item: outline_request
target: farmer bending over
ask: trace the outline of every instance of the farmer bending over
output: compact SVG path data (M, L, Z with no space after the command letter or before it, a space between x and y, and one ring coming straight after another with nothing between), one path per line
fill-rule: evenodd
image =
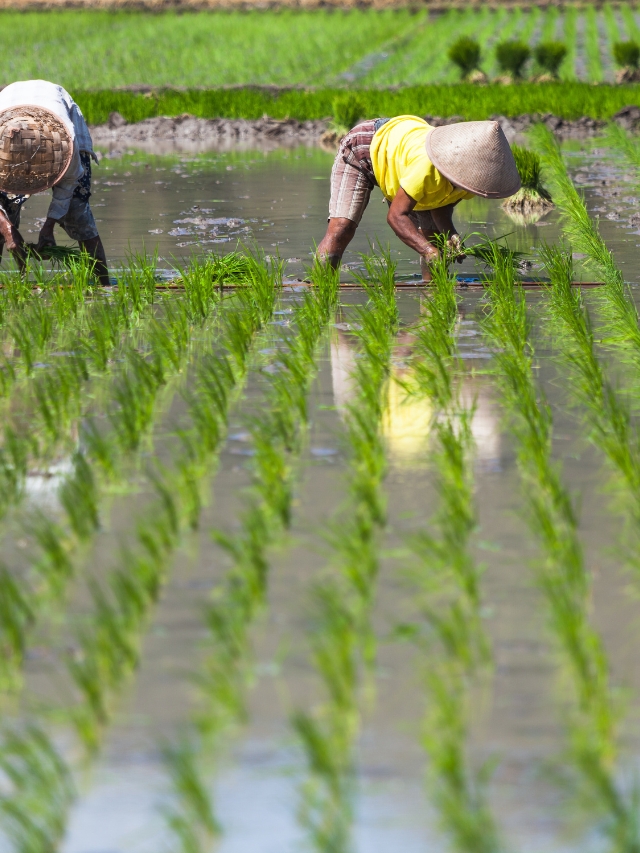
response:
M342 140L331 173L331 194L328 230L317 250L319 257L327 259L332 266L337 267L360 222L373 188L379 186L389 206L387 222L402 241L420 255L423 278L430 281L429 265L440 256L432 240L438 235L445 235L450 250L461 251L461 242L452 221L453 209L460 200L477 196L488 198L506 198L514 194L522 185L510 147L499 124L493 121L466 122L434 128L422 119L414 116L399 116L391 119L368 120L356 125Z
M82 113L71 97L61 86L42 80L14 82L0 92L0 256L5 243L24 272L26 255L23 238L19 231L21 205L32 195L53 188L53 196L37 245L38 251L55 245L54 228L56 223L96 261L95 272L102 285L110 285L105 253L89 203L91 192L91 159L97 160L88 128Z

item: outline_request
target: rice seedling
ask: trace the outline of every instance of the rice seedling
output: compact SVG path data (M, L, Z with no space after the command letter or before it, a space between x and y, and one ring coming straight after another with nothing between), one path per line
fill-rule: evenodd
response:
M41 512L35 512L30 517L25 525L26 531L33 539L40 551L40 555L33 565L33 571L41 581L43 588L35 591L33 599L37 609L44 603L61 598L67 582L74 576L74 566L71 559L72 545L68 534L59 523L55 522Z
M638 846L634 793L623 792L614 775L619 748L617 727L621 710L618 697L612 685L609 664L602 640L589 618L591 580L585 568L577 529L578 521L571 497L562 482L560 466L551 456L552 426L551 411L534 378L525 299L509 265L497 263L495 277L488 287L490 311L484 326L491 341L501 349L495 355L499 387L515 440L529 526L541 546L541 556L536 562L536 576L547 605L550 629L562 657L563 683L571 687L570 706L564 711L568 753L575 796L615 849L633 850ZM552 277L550 292L552 313L575 326L584 313L579 309L580 295L572 291L571 261L553 249L545 254ZM569 359L575 360L579 352L573 349Z
M32 300L28 308L14 318L10 327L10 333L15 346L20 350L20 357L24 365L27 375L31 374L35 363L45 348L53 333L53 317L42 300Z
M628 162L636 169L640 169L640 146L634 138L616 123L610 123L607 128L606 134L609 144L623 155Z
M4 730L0 744L0 768L9 781L9 789L0 796L0 813L3 818L3 832L17 853L55 853L63 839L66 826L66 816L75 797L75 790L69 769L45 733L32 723L23 730Z
M90 588L92 604L91 618L75 637L77 650L68 659L68 670L80 700L71 710L70 716L82 744L90 756L99 749L103 730L110 720L116 696L137 664L139 651L139 639L161 588L176 541L175 521L163 500L153 505L146 519L138 523L136 533L137 550L126 549L122 555L122 567L112 570L107 579L107 588L92 584Z
M201 767L202 759L197 744L187 741L182 741L175 745L167 744L163 750L164 764L170 775L171 787L177 805L167 807L165 814L167 825L174 837L179 838L180 848L187 853L197 853L210 849L213 841L221 831L212 811L208 791L203 781L205 768Z
M433 284L424 319L415 328L412 380L407 386L408 393L428 398L433 408L430 455L435 469L438 506L429 526L415 535L411 543L416 560L409 577L419 613L418 624L402 627L402 632L413 638L419 647L429 702L422 728L422 742L429 756L429 788L444 831L456 851L498 851L503 849L499 831L487 803L486 787L491 765L476 769L470 763L466 749L471 719L471 690L484 683L490 671L491 657L490 645L481 622L480 570L470 553L470 540L476 525L474 500L471 420L474 406L461 402L456 376L455 323L458 315L454 281L449 276L445 246L443 258L434 268Z
M15 691L21 684L19 675L27 640L27 634L34 620L34 611L31 600L30 589L12 574L3 564L0 568L0 646L2 650L0 657L0 689L4 692Z
M18 502L22 496L27 469L29 453L32 443L29 438L19 434L10 426L6 426L4 431L3 440L0 450L0 518L4 515L11 505Z
M151 508L137 528L135 549L127 549L122 555L122 568L114 569L108 576L106 588L93 585L91 589L92 611L90 622L80 629L77 640L78 652L69 659L69 671L80 700L72 712L72 719L82 743L90 754L98 748L104 727L109 721L116 695L137 663L138 639L160 590L184 523L195 527L200 503L193 495L197 477L203 478L209 469L200 455L194 462L188 456L178 461L175 473L159 467L148 474L156 495ZM175 370L180 365L186 340L186 319L189 308L169 309L167 315L172 323L172 335L170 340L152 322L151 337L156 345L149 363L136 353L128 358L128 367L138 374L136 381L144 389L166 378L162 359ZM251 337L272 312L276 291L272 275L268 289L255 260L250 270L249 283L242 299L249 322L246 327L236 325L232 329L245 328ZM126 405L124 449L129 452L136 448L128 439L140 436L149 425L146 413L120 394ZM89 525L97 522L97 515L87 514L91 507L86 494L76 500L75 517L63 499L70 484L64 483L61 497L69 515L70 522L79 538L88 534ZM90 431L92 447L97 448L104 469L113 470L113 449L104 447L104 439L94 425ZM229 360L217 359L223 369L218 391L230 377L234 383L238 377L229 370ZM211 388L211 369L204 381L200 381L199 390ZM195 444L187 440L182 445L191 452ZM83 478L79 485L85 492L87 484Z
M312 638L312 659L327 691L327 702L312 715L299 711L292 716L292 724L304 749L309 774L301 789L300 821L307 834L310 846L314 850L346 853L352 849L351 834L355 788L354 744L360 727L360 710L358 706L359 679L358 674L357 629L354 623L354 613L339 583L325 583L314 591L315 626Z
M76 248L62 245L54 245L46 247L41 250L37 250L37 244L29 243L25 245L26 254L33 257L36 262L43 260L49 260L55 265L62 265L66 266L72 263L77 265L82 255L81 250Z
M89 378L84 360L73 355L60 360L54 367L41 372L33 381L33 395L40 424L44 436L51 446L62 444L70 432L71 424L79 416L81 408L81 392L84 384ZM38 455L43 456L43 448Z
M90 362L93 368L100 373L106 372L111 358L121 339L122 327L120 321L120 313L118 309L107 303L99 303L88 316L86 334L82 336L79 345L80 351Z
M72 529L80 541L87 540L99 528L99 518L97 500L97 487L93 472L84 454L79 452L75 454L73 475L65 480L59 490L60 501L66 512Z
M496 252L505 261L513 265L515 269L519 268L522 260L527 255L523 252L514 251L503 245L495 241L491 241L486 239L477 244L469 246L465 246L465 254L483 262L488 268L492 268L495 262ZM449 253L448 257L449 261L455 260L453 256Z
M117 407L107 413L122 452L132 453L138 449L143 438L147 433L154 419L156 397L164 377L162 371L157 369L158 365L148 361L135 350L131 350L126 354L127 366L116 385L113 396Z
M355 311L360 329L356 333L362 350L354 374L357 393L347 412L347 437L351 453L348 475L348 504L327 538L334 552L335 573L313 587L312 606L314 625L310 638L312 660L325 689L326 700L311 712L296 711L291 720L306 758L307 777L301 785L299 818L313 850L346 853L350 850L355 786L355 744L360 728L363 701L370 692L370 673L375 661L375 637L370 623L378 570L377 539L386 517L385 503L381 488L386 466L381 424L385 408L393 339L398 325L398 311L395 299L395 265L388 252L378 256L362 256L368 277L358 276L369 302Z

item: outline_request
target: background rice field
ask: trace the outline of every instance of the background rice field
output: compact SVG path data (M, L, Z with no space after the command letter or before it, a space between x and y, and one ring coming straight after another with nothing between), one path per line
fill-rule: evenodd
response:
M498 41L516 37L528 42L555 39L565 42L570 51L560 71L562 79L593 82L613 81L612 42L639 36L640 13L632 6L606 4L600 8L464 9L433 13L426 10L344 10L217 12L156 13L92 11L0 12L0 30L7 34L19 33L20 50L5 50L0 58L0 81L39 77L57 81L70 90L101 89L138 84L157 86L208 87L248 84L320 86L353 85L365 87L451 83L457 81L457 72L446 57L447 47L462 34L474 35L484 49L482 67L490 77L498 73L492 49Z

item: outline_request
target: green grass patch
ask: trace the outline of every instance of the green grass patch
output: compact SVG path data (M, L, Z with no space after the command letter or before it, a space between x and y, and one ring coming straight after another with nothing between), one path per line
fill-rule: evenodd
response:
M358 89L354 91L366 117L393 116L402 114L451 116L460 115L469 120L482 120L493 114L515 116L525 113L552 113L566 119L575 119L585 115L600 119L607 119L624 106L638 102L640 98L640 85L593 87L587 83L561 83L475 86L471 84L414 86L396 90ZM274 93L254 87L244 88L176 91L166 90L146 95L125 91L77 91L72 92L90 125L106 122L111 111L119 111L130 123L157 116L178 116L186 112L202 118L234 118L259 119L265 114L278 119L290 118L309 120L333 117L336 97L345 91L334 87L312 90L294 89Z

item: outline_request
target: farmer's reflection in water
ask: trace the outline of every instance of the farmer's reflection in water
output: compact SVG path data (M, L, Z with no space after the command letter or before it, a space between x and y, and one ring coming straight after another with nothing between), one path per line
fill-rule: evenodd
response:
M390 456L396 464L412 464L425 459L434 413L427 398L409 396L404 386L411 383L411 362L413 337L410 332L401 332L397 337L388 396L388 408L382 424ZM468 406L475 404L472 428L476 449L476 461L485 469L493 470L499 468L500 454L500 428L499 415L486 382L468 372L461 379L462 402ZM332 382L335 404L341 416L345 416L347 408L355 396L354 374L358 349L358 339L347 331L336 329L331 344L331 364ZM483 360L487 357L486 353L470 348L463 354L463 361ZM459 325L466 322L463 313L458 320Z

